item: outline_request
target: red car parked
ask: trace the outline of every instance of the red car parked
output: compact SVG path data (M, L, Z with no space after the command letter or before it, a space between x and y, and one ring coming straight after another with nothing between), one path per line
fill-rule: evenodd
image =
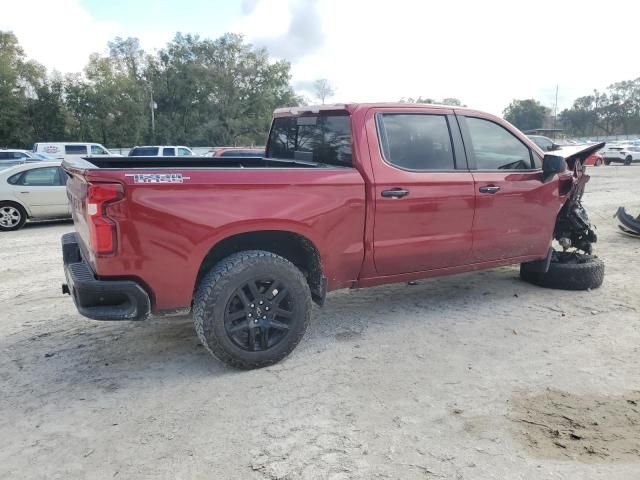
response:
M563 157L544 153L523 134L502 119L472 109L414 104L352 104L276 110L264 157L231 158L212 166L210 158L186 157L174 162L152 158L95 158L64 161L69 178L67 186L77 232L63 236L62 245L67 283L62 289L71 294L81 314L94 319L144 319L151 313L156 315L192 312L201 342L222 361L245 369L276 363L292 351L301 338L310 319L312 301L322 305L329 290L364 287L521 263L521 277L545 287L576 289L596 288L605 275L602 261L590 254L596 236L579 201L588 178L582 171L582 161L602 145L584 146ZM562 245L562 252L550 248L554 238Z
M596 167L604 165L604 160L603 156L599 153L596 152L591 155L585 160L584 165L591 166L596 166Z

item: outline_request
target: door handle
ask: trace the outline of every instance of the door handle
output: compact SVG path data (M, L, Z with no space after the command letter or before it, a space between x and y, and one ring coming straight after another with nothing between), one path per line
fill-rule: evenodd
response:
M381 196L387 198L399 198L407 196L409 193L409 191L401 188L393 188L395 189L385 190L381 192Z
M479 188L479 192L482 193L488 193L493 194L497 193L500 189L500 187L498 186L483 186Z
M26 191L22 191L19 193L24 194L28 194L31 192Z

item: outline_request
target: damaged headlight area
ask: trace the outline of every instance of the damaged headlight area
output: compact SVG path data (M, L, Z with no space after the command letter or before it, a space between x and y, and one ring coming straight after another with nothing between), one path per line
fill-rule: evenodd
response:
M573 206L570 202L562 208L558 216L555 229L554 236L565 251L571 248L575 248L584 252L590 255L593 249L592 244L597 241L597 235L594 228L591 224L586 211L584 207L579 202Z

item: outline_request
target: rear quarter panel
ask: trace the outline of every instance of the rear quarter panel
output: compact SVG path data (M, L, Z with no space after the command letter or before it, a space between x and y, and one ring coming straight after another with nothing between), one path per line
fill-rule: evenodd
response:
M329 289L348 287L357 277L362 263L365 214L364 180L356 169L259 169L163 170L162 173L182 173L185 182L172 184L136 183L131 175L134 171L98 169L85 172L89 181L116 181L125 185L125 199L108 207L108 214L118 225L118 254L94 259L92 263L99 277L133 277L145 284L152 294L154 311L190 307L196 277L202 261L211 248L225 238L240 233L269 230L282 230L297 233L309 239L319 250ZM135 170L136 173L159 173L152 170Z

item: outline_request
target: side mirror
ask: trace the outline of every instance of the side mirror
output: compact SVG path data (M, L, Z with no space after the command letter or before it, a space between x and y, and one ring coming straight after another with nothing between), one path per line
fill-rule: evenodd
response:
M543 182L545 182L556 174L560 174L566 170L566 163L564 157L548 154L546 154L543 159L542 169L543 171Z

